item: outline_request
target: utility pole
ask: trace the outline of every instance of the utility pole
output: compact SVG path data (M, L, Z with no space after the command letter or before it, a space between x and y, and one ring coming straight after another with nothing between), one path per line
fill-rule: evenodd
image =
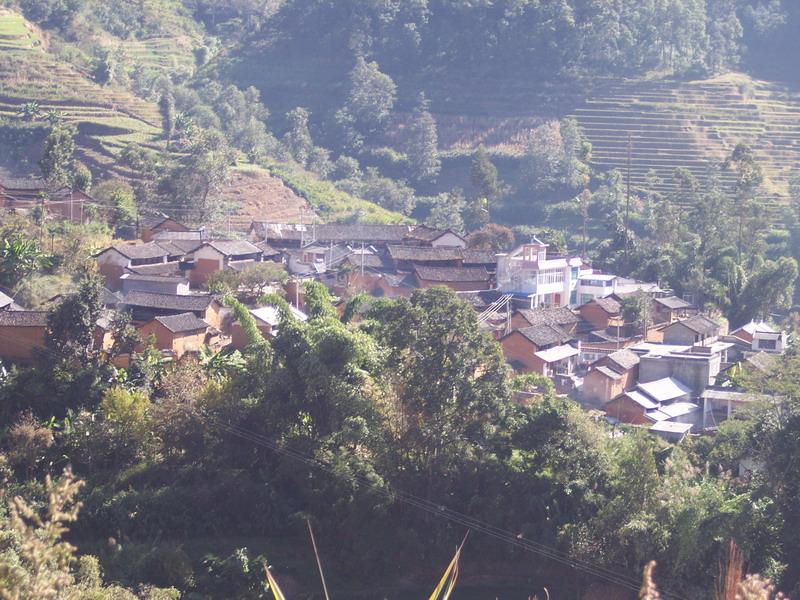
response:
M361 275L363 279L364 274L365 258L364 253L365 249L365 245L362 241L361 248Z
M302 206L299 208L300 214L300 247L302 250L304 243L304 235L303 218L303 214L304 210Z

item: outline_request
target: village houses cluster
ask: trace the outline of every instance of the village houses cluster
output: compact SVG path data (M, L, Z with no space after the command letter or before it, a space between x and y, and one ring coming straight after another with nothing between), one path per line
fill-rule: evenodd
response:
M117 243L95 254L97 269L105 281L103 301L107 310L97 322L96 343L107 350L113 343L110 334L112 311L128 311L143 340L152 341L165 356L177 358L207 346L214 350L242 348L248 343L245 334L219 296L206 290L213 273L228 270L243 272L255 264L270 261L281 264L291 277L282 289L298 319L305 320L302 282L312 280L323 282L337 299L345 299L361 292L374 297L408 297L415 289L447 286L475 308L478 326L498 339L508 363L517 373L535 373L552 379L558 393L570 395L589 409L603 411L609 421L643 426L667 439L678 440L686 435L712 429L753 398L730 387L730 373L743 369L767 370L787 345L787 334L765 323L750 323L728 332L691 303L656 285L596 271L579 256L553 254L537 237L507 253L470 248L460 234L420 225L319 224L252 223L245 239L229 239L202 228L192 229L165 215L157 215L140 220L136 240ZM0 360L23 362L35 360L47 332L47 312L26 310L0 291ZM280 325L280 314L273 306L253 306L250 311L263 335L272 336ZM86 198L81 196L53 206L71 219ZM625 306L634 298L640 316L634 323L625 317ZM17 203L26 197L22 188L13 190Z

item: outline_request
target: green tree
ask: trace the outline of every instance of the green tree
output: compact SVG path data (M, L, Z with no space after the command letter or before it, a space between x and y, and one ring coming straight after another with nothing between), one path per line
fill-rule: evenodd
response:
M49 261L48 256L44 253L35 240L25 239L20 236L4 238L0 244L0 282L7 287L12 288L19 284L22 279L46 266Z
M408 132L406 142L406 150L413 179L420 181L429 181L435 179L441 169L441 162L438 155L438 137L436 123L429 110L429 103L423 94L421 93L408 125Z
M480 145L473 156L470 168L470 178L472 185L481 197L486 199L491 203L504 194L505 187L499 177L498 170L492 162L490 157L485 147Z
M102 280L97 277L85 277L79 285L77 293L68 295L48 313L45 345L51 356L69 361L74 360L83 365L96 358L100 349L95 346L95 331L97 321L103 309L101 296Z
M457 232L463 232L465 227L462 213L465 209L466 203L463 192L460 188L454 188L451 192L439 194L429 200L431 207L427 217L425 219L425 224L441 229L450 229Z
M377 62L367 62L362 56L358 56L354 67L349 76L350 88L348 96L344 106L337 114L337 119L350 139L350 146L358 146L360 135L374 135L383 127L392 113L396 99L396 86L391 77L381 71Z
M219 131L205 130L193 143L188 154L181 158L180 162L160 181L159 190L162 195L170 197L182 208L174 211L190 223L205 224L222 209L220 195L223 185L227 181L231 166L235 163L235 154Z
M41 109L39 104L35 101L31 101L23 104L18 114L23 120L28 121L34 121L38 119L41 115Z
M283 285L288 281L288 274L282 264L267 261L266 262L256 263L246 268L241 274L240 285L247 290L249 296L255 298L262 296L269 287L274 284Z
M309 160L312 151L314 147L309 128L309 123L310 113L304 108L298 107L287 113L287 120L289 123L289 129L283 138L283 143L293 158L302 165L306 166Z
M221 269L211 274L206 282L206 286L209 291L213 293L227 295L236 295L241 285L242 273L232 269Z
M159 107L162 118L162 128L164 137L166 140L167 144L169 144L174 134L175 128L175 120L176 116L175 109L175 103L173 95L168 92L164 92L159 99Z
M771 314L775 311L788 308L791 304L794 296L795 287L798 277L798 265L796 259L789 257L782 257L776 261L767 261L762 268L750 275L747 282L732 309L731 316L732 323L736 325L742 325L754 319L769 319Z
M380 344L389 349L397 400L395 443L407 474L421 477L426 495L431 495L441 476L488 448L500 433L508 406L507 367L496 343L478 330L474 308L462 301L449 289L436 287L426 290L415 290L410 299L377 301L366 313L367 324Z
M467 238L468 247L472 248L499 251L505 251L511 249L515 242L515 236L513 230L498 224L490 223L483 226L482 228L472 232Z
M45 142L43 154L39 162L42 173L51 189L55 189L72 184L74 166L75 136L75 129L69 125L58 124L52 128Z
M85 165L76 161L72 178L72 185L73 189L81 191L88 194L91 190L93 181L92 173Z

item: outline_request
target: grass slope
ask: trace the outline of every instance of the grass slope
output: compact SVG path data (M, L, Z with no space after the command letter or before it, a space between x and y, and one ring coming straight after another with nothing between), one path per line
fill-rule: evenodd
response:
M272 174L281 179L286 186L299 196L304 197L323 222L342 221L356 221L368 223L377 223L390 224L411 222L401 214L383 208L369 201L355 197L337 189L331 182L323 180L310 173L286 164L274 164L269 166L269 170Z

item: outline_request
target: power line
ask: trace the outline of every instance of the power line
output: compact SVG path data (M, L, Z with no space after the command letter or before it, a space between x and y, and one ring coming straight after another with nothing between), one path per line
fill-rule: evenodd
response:
M634 591L640 590L640 581L636 578L610 569L587 560L574 558L555 548L525 538L510 531L499 528L488 523L412 494L396 490L392 492L379 487L365 476L353 475L360 483L375 490L379 494L391 500L397 500L439 517L480 532L527 551L532 552L571 568L577 569L606 581ZM212 417L209 417L217 426L235 436L337 477L335 470L327 463L298 451L282 447L264 436L237 425L230 425ZM663 597L679 599L680 595L667 591L662 591Z

